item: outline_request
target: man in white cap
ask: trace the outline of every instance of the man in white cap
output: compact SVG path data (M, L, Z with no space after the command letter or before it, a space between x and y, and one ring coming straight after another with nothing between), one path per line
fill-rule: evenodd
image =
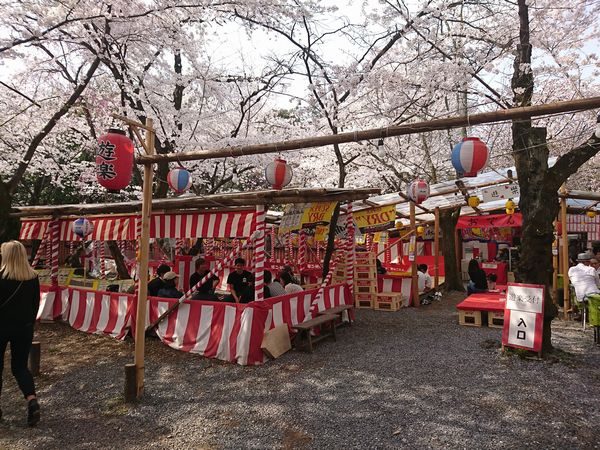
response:
M578 302L585 302L587 296L600 293L600 278L594 267L591 266L592 255L589 253L580 253L577 257L578 264L569 269L568 274L570 281L573 285Z

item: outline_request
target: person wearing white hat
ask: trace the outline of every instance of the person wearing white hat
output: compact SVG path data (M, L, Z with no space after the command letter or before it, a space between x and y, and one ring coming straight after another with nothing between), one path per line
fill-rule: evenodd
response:
M163 275L162 279L163 279L164 286L158 291L157 295L158 297L175 298L181 298L184 294L178 290L176 287L178 275L174 271L169 271Z
M600 293L600 278L595 268L590 265L593 256L589 253L580 253L577 257L578 264L569 269L568 274L570 281L573 285L578 302L584 302L588 295Z

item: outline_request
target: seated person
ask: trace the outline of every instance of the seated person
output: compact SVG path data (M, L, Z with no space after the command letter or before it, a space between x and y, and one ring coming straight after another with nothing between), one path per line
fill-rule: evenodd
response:
M501 248L495 258L495 261L501 262L505 262L509 260L509 252L507 248Z
M382 262L378 259L376 259L376 270L378 275L383 275L387 273L387 272L386 268L382 265Z
M301 286L294 282L294 280L289 272L283 272L280 277L282 283L286 294L291 294L304 291L304 290Z
M428 292L432 290L432 279L428 272L428 266L425 264L420 264L417 266L418 284L418 289L419 293L424 293Z
M284 265L283 269L282 270L278 275L278 276L275 281L277 281L281 284L283 285L283 282L281 281L281 277L283 273L288 273L292 279L293 283L298 284L298 282L296 278L293 273L293 269L292 267L288 265Z
M210 300L215 301L219 299L214 292L216 287L219 283L219 277L211 276L206 282L199 287L192 297L195 300ZM205 277L210 272L208 263L202 258L198 258L195 262L195 272L190 276L189 285L191 289Z
M169 271L163 275L162 282L163 280L163 287L158 290L157 297L174 298L181 298L184 294L176 288L178 276L175 272Z
M570 268L568 272L569 279L575 290L576 297L579 302L585 302L587 296L600 293L600 279L596 270L591 265L592 256L588 253L580 253L577 257L577 265Z
M287 294L286 293L284 287L277 281L272 281L272 273L266 269L264 272L264 281L265 285L264 290L264 298L275 297Z
M470 279L469 283L467 285L467 294L470 295L474 293L482 292L486 292L488 290L487 277L485 271L479 267L479 263L476 259L472 259L469 263L468 268L468 272Z
M171 268L165 264L163 264L158 267L156 272L157 276L148 283L148 296L157 296L160 289L164 287L164 283L163 278L166 273L170 272Z
M227 279L227 285L230 295L225 298L224 301L231 302L240 303L241 297L243 293L247 293L247 288L253 285L253 274L244 269L246 262L243 258L237 258L234 262L235 271L230 273Z

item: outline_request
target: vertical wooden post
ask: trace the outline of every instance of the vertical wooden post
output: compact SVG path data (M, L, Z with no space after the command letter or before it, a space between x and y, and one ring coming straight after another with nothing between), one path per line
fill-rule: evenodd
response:
M439 207L436 207L435 210L434 236L434 289L437 290L439 286L439 211Z
M135 353L134 362L135 366L136 396L139 400L144 392L144 363L145 341L145 328L148 279L149 245L150 218L152 205L153 163L144 164L142 216L142 231L140 241L140 262L139 285L137 303L135 335ZM153 123L152 119L146 118L146 125L148 128L146 132L146 152L150 155L154 153L154 141L155 135L153 130L151 132Z
M416 238L416 228L415 207L415 203L412 201L410 201L410 224L411 230L415 239L414 257L411 263L411 276L412 280L411 285L411 291L413 298L413 304L416 308L420 306L419 294L418 289L418 281L417 268L416 255L417 251Z
M568 274L569 266L569 255L567 229L567 200L563 197L561 200L561 210L562 240L563 259L562 261L563 283L563 310L564 318L568 320L568 312L570 308L570 294ZM563 187L560 191L564 191Z
M553 303L558 306L558 273L559 269L558 242L558 233L556 233L557 221L555 219L553 226L555 233L555 238L552 249L553 255L552 259L553 263L553 270L552 293Z

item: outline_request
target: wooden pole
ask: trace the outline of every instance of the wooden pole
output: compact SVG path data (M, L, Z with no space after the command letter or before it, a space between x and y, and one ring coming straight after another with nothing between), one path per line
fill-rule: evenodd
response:
M563 256L562 261L563 283L563 314L565 319L568 319L568 312L570 309L570 294L568 273L569 267L569 258L567 228L567 202L566 198L561 198L561 208L560 215L561 213L562 236L562 252Z
M434 262L434 289L437 290L439 286L439 215L440 211L439 207L436 207L435 210L434 236L434 257L435 255Z
M490 123L523 119L543 115L591 109L600 107L600 96L591 98L558 102L549 104L507 109L465 116L459 116L414 123L357 131L271 143L206 150L137 157L137 163L144 164L149 162L202 160L260 154L272 153L353 142L385 138L389 137L456 128L486 123Z
M418 282L417 267L416 256L417 250L416 241L416 230L415 207L415 203L412 201L409 202L410 208L410 226L413 234L412 238L415 238L415 246L413 250L413 259L411 262L411 276L412 280L411 285L411 291L413 298L413 304L416 308L420 306L419 294L418 289Z
M142 213L141 217L142 223L142 231L140 241L140 262L139 285L137 303L135 335L135 353L134 362L135 366L136 394L136 398L140 399L144 392L144 363L145 341L145 327L147 300L149 249L150 219L152 207L153 163L144 164L143 191ZM152 129L152 119L146 119L146 147L151 155L154 151L154 141L155 135Z
M555 233L555 239L553 243L552 250L553 255L552 259L553 263L553 270L552 293L553 303L558 306L558 273L559 269L558 242L558 235L559 234ZM554 224L554 230L556 230L558 220L555 220L553 226Z

